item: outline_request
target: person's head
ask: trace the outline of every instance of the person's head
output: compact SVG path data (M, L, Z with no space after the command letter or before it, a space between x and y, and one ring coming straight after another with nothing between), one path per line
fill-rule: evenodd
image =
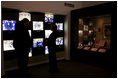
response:
M29 24L29 20L26 18L25 17L22 21L22 23L26 26L30 25Z
M52 31L56 31L57 30L57 26L55 24L51 24L51 29Z

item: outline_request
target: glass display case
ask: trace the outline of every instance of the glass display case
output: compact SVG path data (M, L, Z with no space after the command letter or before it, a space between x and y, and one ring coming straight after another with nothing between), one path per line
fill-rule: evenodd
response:
M93 48L92 51L98 51L93 49L97 48L96 49L103 47L102 48L110 49L110 41L111 29L110 31L111 25L111 15L102 15L100 16L87 17L79 18L78 21L79 21L78 24L79 22L78 26L79 24L78 29L78 34L79 32L78 37L78 46L80 47L77 47L81 49L82 46L87 46L88 48L88 46ZM86 48L85 50L87 50Z

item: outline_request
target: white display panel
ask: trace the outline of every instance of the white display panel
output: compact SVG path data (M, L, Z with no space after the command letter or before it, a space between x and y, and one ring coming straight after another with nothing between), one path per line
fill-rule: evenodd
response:
M63 23L56 23L57 26L57 30L63 30Z
M31 38L31 30L28 30L30 36Z
M58 37L56 40L56 45L63 45L63 37Z
M34 49L36 47L43 47L43 38L36 38L34 39L33 40L33 45Z
M45 22L48 22L53 23L54 21L54 15L51 13L45 13Z
M13 47L13 40L4 40L3 42L4 46L3 50L5 51L14 50L16 49Z
M1 21L3 22L3 30L9 30L7 31L11 30L15 30L15 26L16 22L15 20L5 20Z
M49 54L49 51L48 46L45 46L45 54Z
M45 30L45 38L49 38L49 37L52 32L51 30Z
M30 48L30 51L28 57L32 57L32 48Z
M31 14L26 12L20 12L19 15L19 21L24 20L22 19L27 18L30 22L31 20Z
M43 30L43 22L41 21L33 21L33 30Z

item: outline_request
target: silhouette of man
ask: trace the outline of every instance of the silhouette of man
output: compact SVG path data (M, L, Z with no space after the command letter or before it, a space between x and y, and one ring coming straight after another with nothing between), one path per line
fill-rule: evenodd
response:
M23 20L16 23L15 26L14 40L13 45L17 54L18 64L19 70L22 74L23 73L27 72L28 58L29 60L28 56L30 49L31 45L31 41L28 30L29 22L30 21L26 18L23 19Z
M57 26L55 24L51 24L51 30L53 31L50 35L48 41L49 55L49 71L52 72L53 72L57 71L57 67L56 54L56 42L57 34L56 29L57 31Z

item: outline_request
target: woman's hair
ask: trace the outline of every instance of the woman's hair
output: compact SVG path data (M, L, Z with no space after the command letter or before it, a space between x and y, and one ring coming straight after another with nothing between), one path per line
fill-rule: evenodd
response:
M55 31L57 30L57 26L55 24L51 24L52 30Z

